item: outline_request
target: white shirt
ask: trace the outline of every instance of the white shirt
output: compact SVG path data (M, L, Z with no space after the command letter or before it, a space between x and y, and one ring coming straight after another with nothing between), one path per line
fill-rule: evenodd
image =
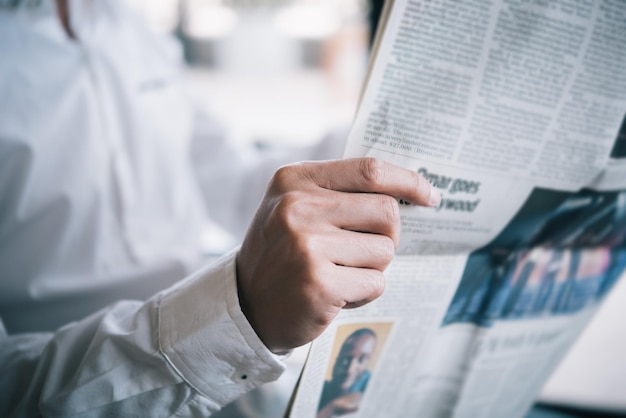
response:
M233 149L214 123L196 112L181 87L180 50L171 40L154 35L117 0L70 0L71 24L77 40L70 40L61 27L52 0L24 2L15 8L0 8L0 314L8 332L0 329L0 416L127 416L135 412L143 416L205 416L257 386L278 378L285 366L263 345L240 310L237 296L234 252L178 281L204 263L199 242L200 230L207 221L207 208L215 219L241 236L274 168L289 160L281 155L268 158ZM290 155L290 159L338 154L340 145L326 143L327 152Z

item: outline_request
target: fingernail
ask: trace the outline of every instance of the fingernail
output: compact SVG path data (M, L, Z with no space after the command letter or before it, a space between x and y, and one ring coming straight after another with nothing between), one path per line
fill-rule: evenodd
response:
M441 194L439 190L431 184L430 186L429 205L432 207L437 207L440 205L441 201Z

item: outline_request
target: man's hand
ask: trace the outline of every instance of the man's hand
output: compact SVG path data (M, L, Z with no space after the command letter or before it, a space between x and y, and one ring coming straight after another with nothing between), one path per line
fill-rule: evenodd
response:
M398 198L421 206L438 206L441 195L424 178L416 173L373 158L301 163L280 168L274 175L241 247L237 260L238 291L242 310L260 338L271 351L279 353L307 343L320 335L342 308L352 308L368 303L382 294L384 287L383 271L392 260L399 241L400 223Z

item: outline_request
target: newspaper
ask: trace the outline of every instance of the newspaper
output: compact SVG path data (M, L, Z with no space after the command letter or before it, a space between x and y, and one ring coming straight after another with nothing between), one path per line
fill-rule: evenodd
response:
M619 0L467 0L388 0L367 81L344 157L374 156L417 171L443 192L442 204L436 208L401 206L402 236L397 256L388 268L386 290L378 300L360 309L343 311L327 331L313 343L288 415L292 417L523 417L545 381L593 315L626 266L626 2Z

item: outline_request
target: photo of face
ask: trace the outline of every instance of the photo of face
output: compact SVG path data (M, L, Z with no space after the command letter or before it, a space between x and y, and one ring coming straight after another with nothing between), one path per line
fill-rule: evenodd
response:
M363 332L354 334L346 340L335 363L333 370L333 381L337 383L342 390L347 391L367 370L370 359L374 351L376 344L376 337L373 332L367 332L367 329L362 329Z
M326 377L318 407L317 418L341 417L357 411L372 375L372 371L378 358L393 324L389 322L381 323L353 324L341 325L337 330Z

